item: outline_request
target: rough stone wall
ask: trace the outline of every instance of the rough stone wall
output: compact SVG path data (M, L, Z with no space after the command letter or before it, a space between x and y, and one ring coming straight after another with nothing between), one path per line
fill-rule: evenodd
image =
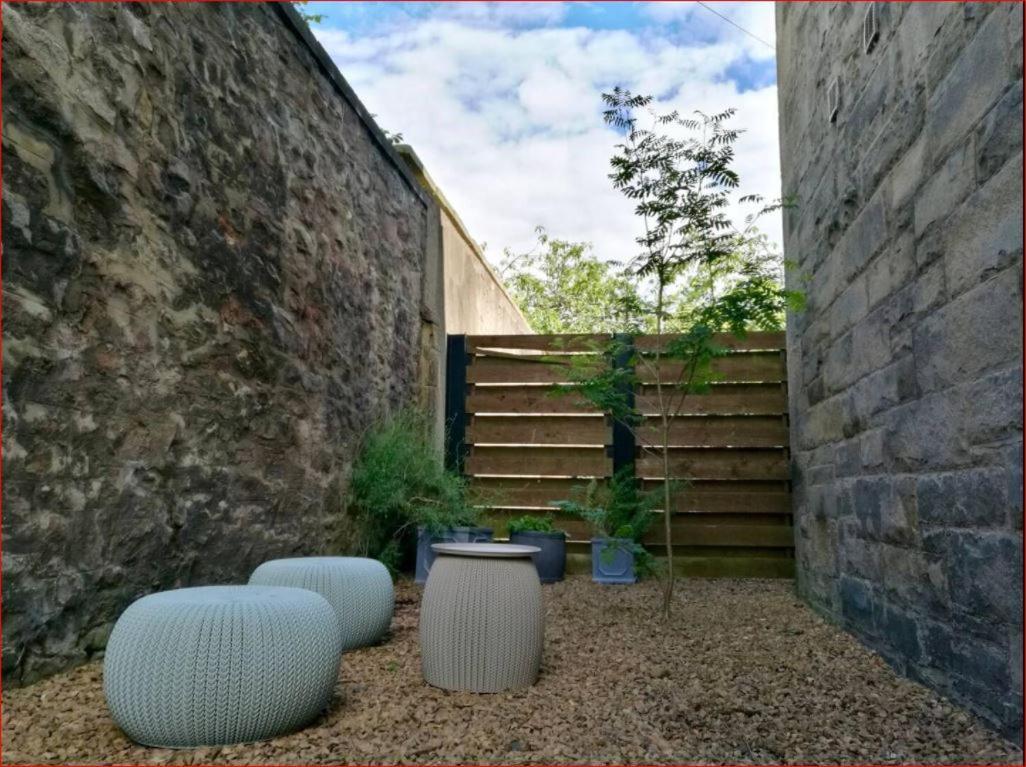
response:
M807 279L808 310L788 322L799 590L810 603L842 623L901 670L974 709L1014 737L1022 738L1022 284L1022 4L876 3L880 38L867 54L861 29L868 4L781 4L777 6L778 60L783 191L797 196L798 207L785 217L785 252ZM826 91L833 76L840 79L840 109L835 123L828 120Z
M438 251L437 211L356 101L301 32L293 10L268 4L45 4L3 4L3 418L3 682L25 682L83 660L103 646L113 618L133 599L152 590L216 582L243 582L259 561L282 555L346 550L343 492L355 440L374 418L416 399L421 369L437 344L439 307L424 307L425 258Z

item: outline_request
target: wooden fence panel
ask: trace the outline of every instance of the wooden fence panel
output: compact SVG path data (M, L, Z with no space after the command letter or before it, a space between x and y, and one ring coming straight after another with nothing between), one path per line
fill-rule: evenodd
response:
M658 373L664 383L680 377L679 363L663 359L657 371L652 354L675 337L636 336L633 340L639 383L633 398L645 417L632 433L623 429L578 393L560 391L556 384L572 382L571 369L626 363L609 359L610 335L461 336L460 355L465 359L459 391L446 400L464 403L458 419L446 418L461 429L456 441L475 503L484 509L484 518L503 536L509 518L527 513L549 513L569 535L571 553L585 563L589 530L583 520L566 517L553 503L580 495L588 482L604 483L614 470L614 461L631 463L645 490L659 489L664 465L658 448L663 440L655 381ZM790 503L785 343L784 333L752 333L741 339L720 334L716 341L729 351L712 362L718 379L704 394L689 394L669 426L670 476L685 481L673 491L671 525L677 566L691 574L790 576L793 572L793 533ZM665 538L660 510L644 542L658 554ZM663 395L676 396L678 392L670 386Z
M611 426L603 416L496 416L482 415L473 417L467 432L467 442L471 444L564 445L608 445L611 439Z
M675 447L783 447L787 445L789 432L786 421L782 416L688 416L673 418L670 422L668 444ZM661 420L656 417L648 417L640 424L636 431L639 443L652 446L661 445L663 438Z

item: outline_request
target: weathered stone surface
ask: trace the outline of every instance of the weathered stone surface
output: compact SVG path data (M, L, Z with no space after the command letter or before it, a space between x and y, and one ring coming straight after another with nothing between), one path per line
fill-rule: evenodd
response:
M352 104L334 88L306 47L273 6L225 4L63 4L3 6L4 444L3 681L27 682L101 651L112 621L132 599L156 589L215 582L242 582L261 560L292 554L345 550L343 491L357 438L374 418L413 401L418 393L423 279L429 206Z
M878 42L868 54L860 47L860 15L851 4L783 5L777 11L781 154L785 193L796 195L802 208L785 230L785 253L807 273L808 308L801 320L788 319L794 501L799 592L812 604L845 625L899 669L978 711L1014 739L1022 732L1022 606L1022 10L1020 5L974 4L889 4ZM843 90L839 118L832 124L822 115L826 83L840 76Z

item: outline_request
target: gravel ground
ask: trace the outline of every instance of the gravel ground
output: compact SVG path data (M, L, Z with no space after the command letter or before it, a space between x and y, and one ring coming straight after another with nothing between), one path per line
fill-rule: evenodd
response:
M99 662L3 695L3 762L60 763L448 763L813 763L922 762L1022 763L1022 752L990 732L977 720L917 684L897 677L880 658L819 618L794 597L790 582L689 580L680 582L673 619L665 625L656 617L658 583L602 588L581 575L545 589L547 610L546 651L541 678L531 690L495 695L444 692L427 686L420 677L417 632L418 586L401 583L391 638L382 645L346 654L332 710L305 730L273 741L227 747L177 751L144 748L127 741L110 719L103 701Z

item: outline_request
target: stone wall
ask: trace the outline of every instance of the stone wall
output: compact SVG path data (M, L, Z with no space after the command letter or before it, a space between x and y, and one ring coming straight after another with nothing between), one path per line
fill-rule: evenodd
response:
M418 180L439 206L443 259L443 286L445 309L445 325L449 334L530 334L534 332L498 275L492 268L480 247L470 234L460 218L425 168L415 151L409 145L401 145L398 150Z
M863 45L863 20L869 4L781 4L776 7L783 190L799 204L785 216L785 250L807 280L808 310L788 323L799 590L806 600L881 652L895 667L973 709L1013 737L1022 738L1022 461L1022 145L1022 4L877 3L879 37L867 53ZM840 95L837 120L827 117L827 88L836 76Z
M3 8L3 397L3 670L5 683L26 682L85 659L103 647L112 621L131 600L152 590L217 582L244 582L252 568L267 557L347 549L343 491L356 439L375 417L437 392L438 348L445 349L440 303L424 274L438 272L439 214L291 9L273 4L100 4L5 4Z

